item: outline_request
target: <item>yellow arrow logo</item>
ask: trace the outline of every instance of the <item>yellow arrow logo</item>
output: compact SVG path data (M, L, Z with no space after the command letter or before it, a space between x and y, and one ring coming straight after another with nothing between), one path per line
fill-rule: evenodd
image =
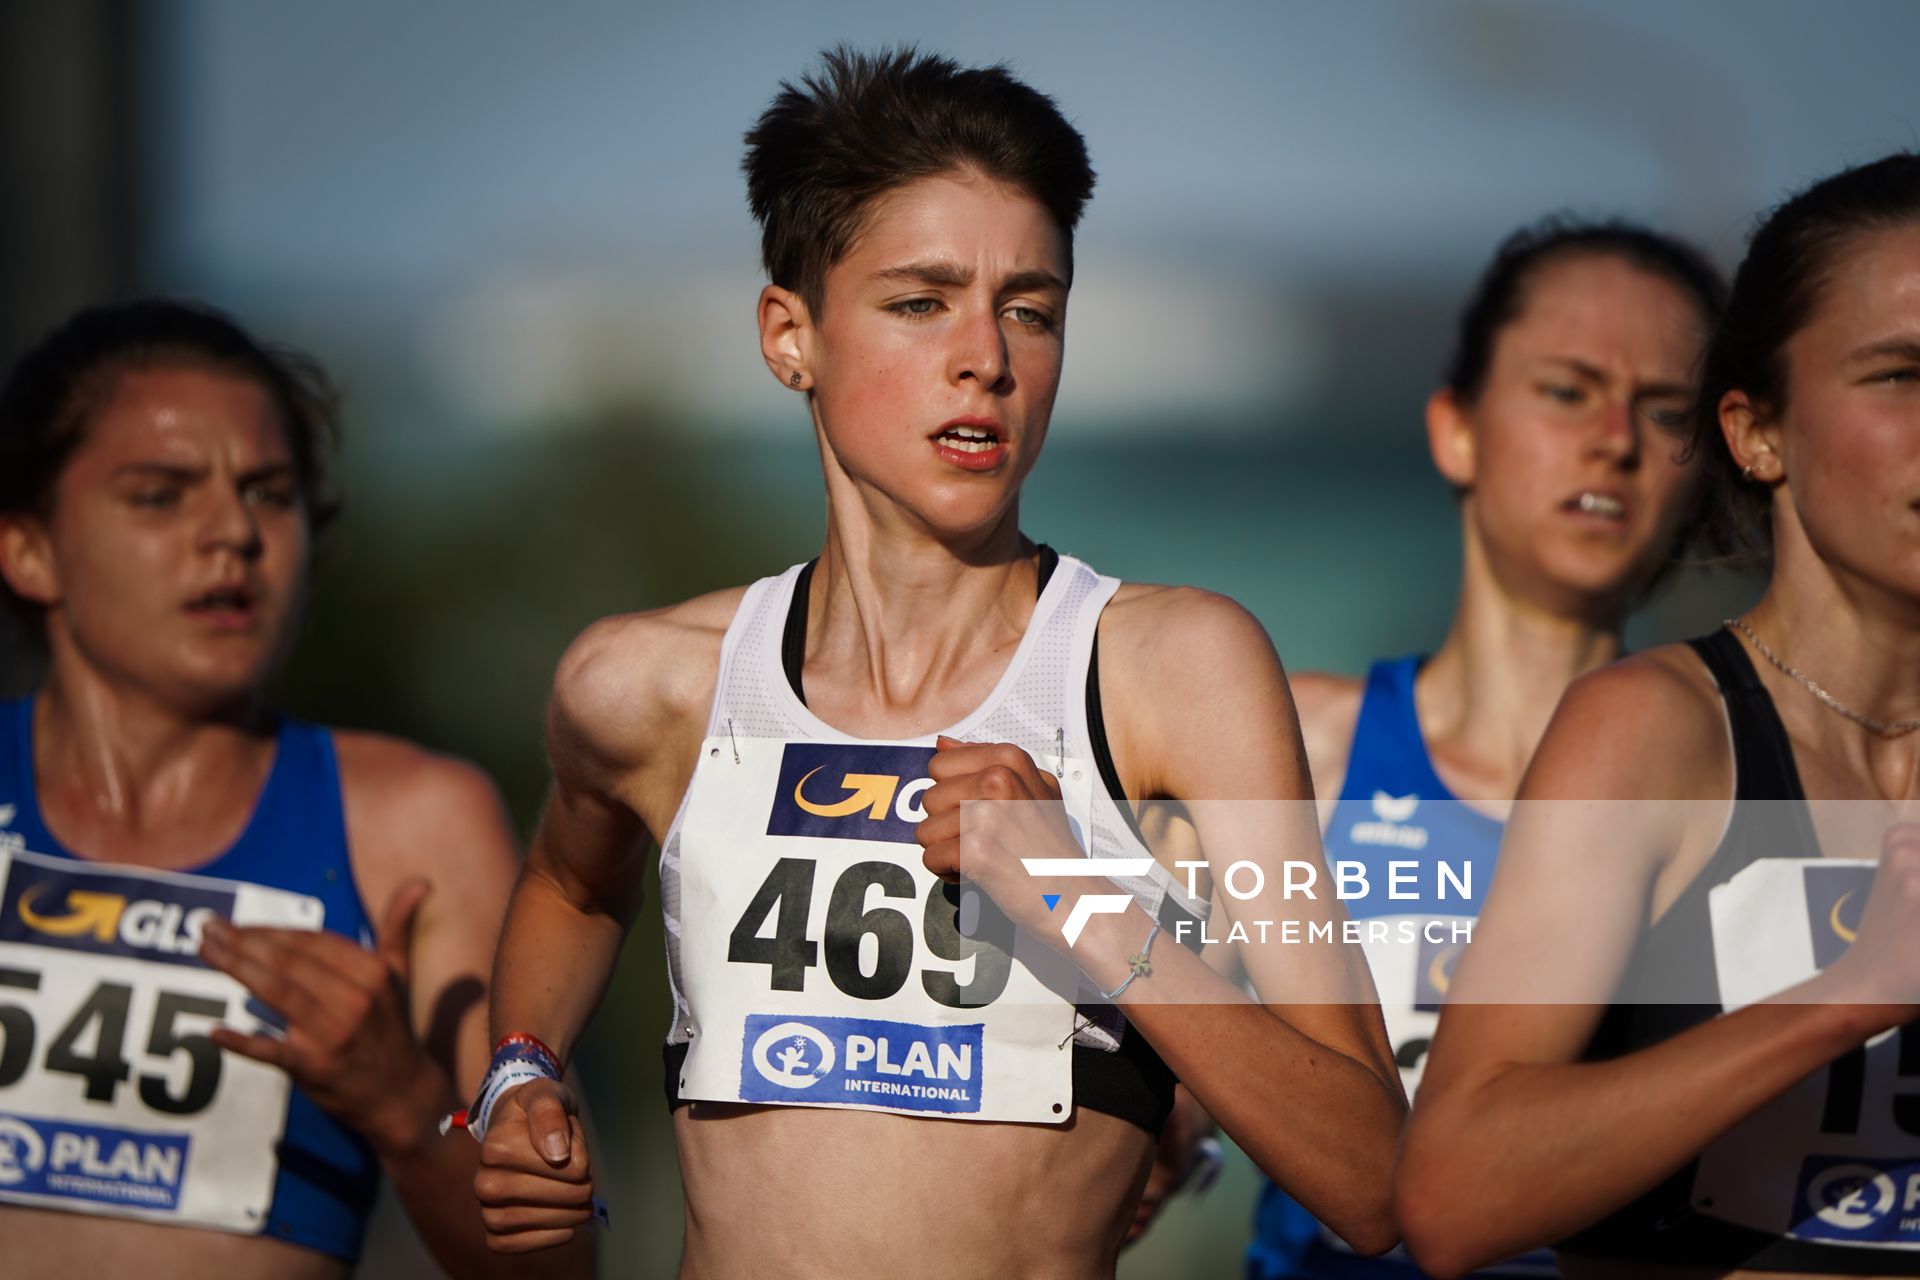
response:
M1831 910L1829 922L1834 934L1844 941L1850 944L1856 940L1857 932L1845 924L1842 917L1842 909L1854 891L1850 890L1837 899Z
M853 793L844 799L828 804L817 804L808 800L803 793L807 781L826 766L820 766L810 771L797 782L793 797L795 803L804 811L817 816L832 818L846 817L867 808L870 820L885 820L899 781L898 776L848 773L843 778L842 786Z
M125 907L125 899L119 895L79 890L69 890L66 904L71 914L52 918L37 914L30 905L44 886L37 884L22 894L18 906L21 919L35 930L58 937L76 937L91 931L101 942L111 942L115 937L121 915Z
M1430 963L1427 975L1428 980L1434 991L1444 998L1449 992L1451 983L1450 964L1459 951L1458 943L1444 948L1437 952Z

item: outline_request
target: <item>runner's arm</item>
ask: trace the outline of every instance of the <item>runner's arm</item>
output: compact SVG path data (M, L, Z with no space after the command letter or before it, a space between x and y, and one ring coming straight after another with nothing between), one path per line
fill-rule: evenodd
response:
M567 1062L604 994L628 929L642 904L648 830L623 790L645 763L645 745L660 729L658 706L643 687L649 671L645 619L621 619L599 623L577 639L560 664L547 714L547 738L555 782L509 903L495 959L491 1004L492 1040L514 1032L534 1035ZM481 1169L473 1183L494 1250L512 1254L544 1249L569 1238L592 1188L591 1168L574 1093L560 1082L534 1081L512 1089L495 1109L481 1148ZM529 1177L543 1183L536 1194L524 1189Z
M1592 810L1597 820L1581 821L1564 797L1668 795L1690 761L1719 761L1693 793L1726 795L1730 790L1724 728L1716 702L1692 702L1671 671L1640 662L1587 676L1566 694L1524 780L1485 910L1458 972L1435 1040L1396 1178L1396 1204L1408 1243L1425 1270L1451 1276L1564 1238L1618 1208L1682 1167L1721 1133L1798 1080L1887 1025L1885 1010L1831 1002L1843 976L1830 972L1785 994L1807 1003L1765 1003L1714 1019L1651 1047L1603 1062L1579 1062L1639 935L1660 863L1686 840L1719 840L1718 824L1704 820L1719 805L1674 804L1631 822L1623 809ZM1543 975L1542 998L1581 1003L1514 1003L1520 978ZM1666 731L1655 746L1643 730L1656 722Z
M380 950L403 976L415 1053L425 1057L417 1069L393 1070L380 1083L391 1104L368 1134L411 1221L439 1263L457 1275L529 1274L489 1251L471 1193L478 1148L458 1134L443 1138L437 1130L441 1119L471 1096L488 1061L485 982L519 854L493 781L471 765L431 754L407 743L362 733L336 736L346 788L346 810L355 874L374 912ZM570 1250L543 1258L538 1275L589 1275L593 1269L593 1241L583 1235ZM402 914L406 898L425 889L410 917Z

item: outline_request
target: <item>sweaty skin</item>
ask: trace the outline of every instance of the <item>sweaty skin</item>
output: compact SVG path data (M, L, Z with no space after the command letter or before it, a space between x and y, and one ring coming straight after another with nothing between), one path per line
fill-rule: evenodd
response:
M1476 988L1545 953L1611 992L1640 933L1660 919L1705 866L1720 841L1735 780L1726 713L1715 680L1690 648L1665 645L1581 678L1564 698L1528 771L1519 799L1676 799L1672 819L1623 839L1513 825L1474 945L1464 958L1433 1050L1397 1177L1396 1200L1411 1249L1429 1270L1446 1276L1586 1227L1683 1166L1720 1134L1810 1073L1920 1010L1920 842L1889 836L1854 941L1840 961L1776 998L1705 1022L1667 1040L1604 1062L1579 1062L1605 1006L1474 1004ZM1858 237L1836 263L1805 326L1784 344L1789 403L1765 414L1735 390L1720 402L1720 423L1734 461L1771 490L1774 566L1765 594L1746 619L1774 647L1853 706L1885 720L1920 716L1920 464L1912 443L1920 415L1920 228L1910 225ZM1783 723L1808 798L1908 802L1920 798L1920 734L1883 738L1825 708L1798 682L1749 653ZM1572 938L1543 937L1529 922L1576 909L1584 925ZM1569 1276L1617 1275L1619 1262L1563 1257ZM1662 1276L1728 1275L1671 1267Z
M995 688L1034 610L1037 570L1018 526L1017 486L1037 457L1058 379L1068 264L1061 232L1037 201L966 172L912 182L880 199L850 253L829 271L823 315L778 286L761 296L762 350L776 379L809 392L828 490L828 534L811 589L804 678L810 710L840 731L877 740L917 737L960 719ZM694 1104L673 1116L687 1202L682 1276L887 1274L1091 1277L1110 1274L1153 1152L1150 1134L1084 1107L1064 1126L952 1122L852 1111ZM641 896L646 842L665 834L693 773L715 686L722 637L742 596L736 589L590 627L560 663L547 725L556 785L511 905L495 972L494 1031L531 1030L566 1057L597 1005ZM1125 1003L1137 1027L1255 1157L1373 1252L1392 1245L1383 1192L1403 1106L1363 963L1330 953L1254 975L1272 993L1297 978L1331 1001L1256 1005L1183 949L1161 945L1141 991L1193 1004ZM1194 589L1124 585L1100 619L1101 688L1113 754L1128 796L1303 800L1310 791L1284 675L1260 626L1232 602ZM556 1137L555 1179L579 1177L587 1166L567 1090L539 1081L508 1093L481 1160L529 1171L531 1143ZM1045 782L994 748L952 745L936 756L926 827L972 787L1041 788ZM1097 918L1073 956L1105 990L1117 985L1148 924L1138 912ZM996 449L964 455L939 445L942 423L992 422ZM494 1227L495 1248L527 1249L542 1220L528 1213ZM1258 835L1214 825L1199 834L1216 847L1259 847ZM951 851L930 844L924 861L940 873Z
M258 696L289 643L304 592L309 536L285 431L259 385L189 364L122 372L60 474L47 517L0 517L0 569L18 595L45 606L51 673L37 700L33 744L39 809L59 843L88 860L176 872L201 868L242 834L272 767L276 742ZM222 1051L256 1056L284 1068L318 1104L369 1138L393 1187L436 1257L465 1275L495 1272L468 1194L477 1155L473 1143L439 1138L436 1122L476 1085L486 1062L485 989L494 937L515 867L514 842L492 783L476 768L379 734L334 732L353 880L376 932L376 953L338 935L208 927L202 954L287 1016L285 1041L215 1030ZM0 1269L12 1274L137 1274L142 1276L341 1277L348 1267L328 1255L272 1238L9 1206L0 1209ZM214 586L244 585L250 603L212 621L184 605ZM560 1253L549 1265L585 1269L585 1256Z

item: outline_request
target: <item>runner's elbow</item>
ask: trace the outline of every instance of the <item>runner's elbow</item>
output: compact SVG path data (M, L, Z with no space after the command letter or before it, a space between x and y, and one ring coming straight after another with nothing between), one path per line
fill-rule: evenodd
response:
M1393 1215L1404 1242L1423 1272L1442 1280L1468 1274L1476 1265L1489 1260L1482 1256L1472 1235L1476 1215L1464 1209L1457 1172L1435 1161L1403 1157L1393 1181Z

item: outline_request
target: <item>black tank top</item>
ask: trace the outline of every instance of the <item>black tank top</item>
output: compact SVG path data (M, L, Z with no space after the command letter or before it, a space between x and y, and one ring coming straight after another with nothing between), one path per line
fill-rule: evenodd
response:
M1641 935L1620 985L1620 994L1597 1028L1582 1060L1603 1061L1647 1048L1722 1013L1708 901L1710 891L1762 857L1817 857L1820 847L1786 730L1740 639L1725 629L1689 642L1719 683L1731 732L1735 772L1734 803L1724 837L1707 863L1661 918ZM1698 1160L1556 1248L1576 1256L1728 1269L1868 1275L1920 1275L1920 1251L1818 1244L1742 1227L1700 1213L1691 1202Z

